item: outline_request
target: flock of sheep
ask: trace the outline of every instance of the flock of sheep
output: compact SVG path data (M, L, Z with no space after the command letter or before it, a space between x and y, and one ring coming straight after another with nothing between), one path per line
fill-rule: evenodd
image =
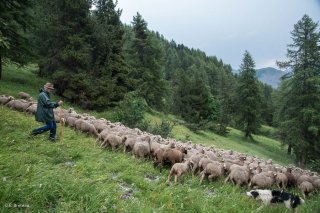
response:
M165 139L158 135L154 135L140 130L136 128L132 129L125 126L120 123L113 123L103 118L97 119L93 116L85 114L78 114L72 109L67 110L62 110L62 121L68 126L97 137L97 143L103 149L109 147L113 150L122 148L125 153L131 151L133 157L148 158L154 160L154 165L160 167L160 171L166 163L172 166L167 181L169 183L174 175L174 182L177 183L179 177L184 174L190 172L194 175L199 175L201 184L206 177L211 182L219 177L226 176L225 183L231 182L240 186L248 186L251 188L269 189L275 186L281 189L285 189L289 187L298 187L304 195L304 197L320 189L320 177L317 173L302 169L294 166L286 167L273 163L271 159L265 160L243 154L230 150L217 149L213 146L209 147L199 144L193 144L190 142L183 142L168 138ZM31 96L21 91L18 96L22 99L14 99L12 96L0 95L0 104L5 105L13 109L35 114L37 103L33 101ZM58 123L60 120L58 110L54 110L55 118Z

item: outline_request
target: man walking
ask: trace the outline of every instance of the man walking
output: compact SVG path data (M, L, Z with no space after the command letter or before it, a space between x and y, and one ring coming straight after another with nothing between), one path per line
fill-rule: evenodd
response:
M37 108L35 116L36 121L41 122L46 124L46 125L37 129L34 129L31 133L31 135L37 135L50 130L50 134L49 139L50 141L55 142L56 128L56 122L55 122L53 109L63 104L61 103L64 103L60 100L57 102L51 102L50 99L50 94L54 88L52 83L46 83L43 88L40 89L40 93L38 99Z

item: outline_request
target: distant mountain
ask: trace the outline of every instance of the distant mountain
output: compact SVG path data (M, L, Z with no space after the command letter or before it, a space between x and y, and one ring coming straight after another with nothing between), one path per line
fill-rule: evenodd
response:
M274 88L276 88L279 86L280 80L281 77L286 74L286 72L270 67L266 67L268 68L264 68L258 69L256 71L256 75L258 79L259 80L264 83L270 85ZM240 70L233 70L234 75L235 74L239 74L240 72Z
M270 85L274 88L276 88L279 86L280 82L280 78L284 75L286 74L286 72L279 70L276 69L271 67L266 67L268 68L263 68L256 70L256 75L259 80L264 83Z

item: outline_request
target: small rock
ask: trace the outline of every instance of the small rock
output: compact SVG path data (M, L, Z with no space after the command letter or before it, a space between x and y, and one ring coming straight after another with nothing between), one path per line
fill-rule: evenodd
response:
M67 167L71 167L75 165L75 163L70 161L67 161L67 163L66 161L64 165Z

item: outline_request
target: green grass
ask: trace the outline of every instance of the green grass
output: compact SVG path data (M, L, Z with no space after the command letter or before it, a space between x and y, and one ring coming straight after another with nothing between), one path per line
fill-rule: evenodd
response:
M47 140L48 134L31 137L27 134L33 129L40 125L34 121L33 116L13 111L0 105L0 112L2 119L0 126L0 212L15 212L19 211L36 212L250 212L260 207L257 202L246 197L242 193L246 191L244 187L240 188L229 184L224 185L222 178L212 183L205 181L203 185L199 186L199 178L189 175L183 176L178 185L167 185L165 181L169 171L165 169L161 175L158 169L154 169L151 161L133 159L130 154L105 150L95 147L95 139L67 128L63 128L63 143L52 143ZM320 212L320 197L313 196L307 200L307 204L302 208L301 212ZM277 206L271 209L267 208L261 212L289 212L282 206ZM127 199L120 198L131 189L133 195ZM29 206L26 208L15 208L8 206L20 205ZM151 176L156 178L155 180L146 178Z
M0 106L0 212L121 212L236 212L252 212L260 206L258 202L247 198L242 194L247 188L223 184L224 177L212 183L205 182L200 186L198 177L187 175L182 178L177 185L166 185L167 169L160 173L158 169L154 169L151 161L136 159L132 159L131 155L120 152L113 152L95 147L95 139L84 134L76 132L68 128L63 128L63 144L51 143L47 140L48 133L43 134L36 137L30 137L28 133L34 128L39 127L40 124L35 122L33 116L10 110L4 106ZM291 158L287 157L279 142L262 136L255 136L256 144L245 141L240 131L233 129L228 137L222 137L210 132L201 132L197 135L181 125L176 125L173 130L173 136L182 140L189 139L196 143L214 145L219 148L236 150L263 158L272 158L276 161L283 164L292 162ZM9 64L4 69L3 80L0 81L0 94L15 95L22 90L29 93L36 98L39 87L49 80L36 78L31 71L36 68L29 67L21 69ZM320 212L320 199L317 195L307 199L306 205L301 207L301 212ZM147 114L146 119L159 123L164 118L175 119L159 113ZM271 208L266 208L260 212L290 212L281 205ZM109 116L110 112L99 113L95 112L96 116L103 115ZM127 199L122 199L128 191L131 196ZM16 205L25 206L20 208L14 207ZM295 188L293 191L300 194Z

